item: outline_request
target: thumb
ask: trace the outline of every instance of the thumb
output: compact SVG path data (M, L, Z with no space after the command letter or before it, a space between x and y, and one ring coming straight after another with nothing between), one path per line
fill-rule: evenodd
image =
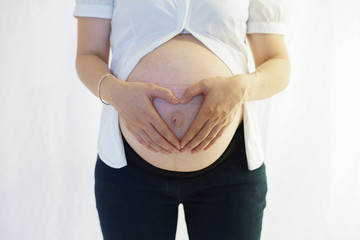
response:
M158 86L156 86L156 87L152 89L151 94L153 98L160 98L169 102L170 103L174 104L178 104L179 103L179 99L174 95L170 89Z
M192 98L205 92L205 87L201 80L198 82L192 85L187 88L186 89L184 93L182 98L180 99L180 103L185 104L191 100Z

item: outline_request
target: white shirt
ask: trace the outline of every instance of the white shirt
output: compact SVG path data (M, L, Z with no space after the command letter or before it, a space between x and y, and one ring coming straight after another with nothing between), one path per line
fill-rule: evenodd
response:
M287 10L287 0L282 0L76 0L73 16L78 16L104 18L111 19L111 30L110 39L112 54L110 71L120 79L125 80L142 57L181 32L186 30L199 40L225 63L233 75L249 73L246 38L246 34L253 33L285 34L285 22ZM115 168L120 168L127 165L124 147L118 123L118 113L113 106L104 104L102 108L100 127L97 144L99 157L109 166ZM249 170L253 170L261 166L264 161L264 152L262 144L262 136L256 113L257 107L247 100L244 104L244 117L243 122L246 154Z

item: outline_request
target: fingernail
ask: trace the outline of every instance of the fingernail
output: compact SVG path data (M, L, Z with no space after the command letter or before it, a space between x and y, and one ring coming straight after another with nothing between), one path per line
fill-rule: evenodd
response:
M180 100L181 104L182 103L186 100L185 99L183 96Z

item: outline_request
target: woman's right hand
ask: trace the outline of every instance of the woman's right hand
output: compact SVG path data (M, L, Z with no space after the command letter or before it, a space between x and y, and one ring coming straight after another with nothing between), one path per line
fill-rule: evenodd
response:
M140 143L150 150L167 154L174 153L179 153L180 145L180 141L174 134L160 115L153 104L153 100L156 98L161 98L173 104L179 104L179 99L175 97L175 96L170 89L162 87L152 83L132 82L121 81L112 91L112 99L111 103L118 112L122 121L126 127Z

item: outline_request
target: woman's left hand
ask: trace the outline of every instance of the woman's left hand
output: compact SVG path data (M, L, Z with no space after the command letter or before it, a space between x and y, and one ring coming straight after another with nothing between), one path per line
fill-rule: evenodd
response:
M191 151L191 153L195 153L203 149L206 150L214 144L218 138L222 135L224 131L230 124L234 118L235 114L239 114L237 110L243 103L246 99L246 85L244 81L241 81L241 78L227 77L215 77L201 80L195 84L188 87L185 91L180 103L185 104L191 100L194 97L200 94L204 94L204 101L199 111L191 125L181 141L181 152Z

